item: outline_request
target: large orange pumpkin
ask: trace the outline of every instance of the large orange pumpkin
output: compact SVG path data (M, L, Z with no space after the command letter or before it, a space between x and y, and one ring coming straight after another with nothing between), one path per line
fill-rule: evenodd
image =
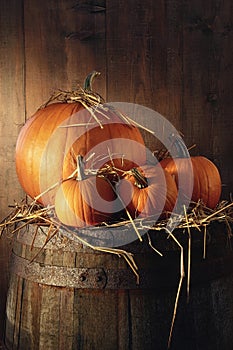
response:
M25 124L22 128L18 137L16 148L16 169L19 181L26 193L33 198L37 197L63 178L67 178L76 168L75 158L78 153L84 156L91 152L98 145L108 140L106 147L101 149L104 154L96 153L91 157L89 162L96 167L103 165L103 159L110 153L110 157L114 158L118 158L115 165L125 170L129 169L136 164L144 164L146 158L145 147L141 147L139 152L136 146L126 149L123 142L113 142L114 139L121 138L134 141L139 145L144 146L144 141L138 128L132 125L126 123L125 119L118 113L107 107L100 104L99 107L91 110L92 106L90 105L86 108L89 98L91 94L89 84L87 94L88 101L84 100L72 102L73 103L59 102L50 104L45 107L38 110ZM54 191L49 191L47 195L37 200L46 205L54 202ZM90 82L93 74L87 76ZM85 89L88 85L85 81ZM126 158L126 162L121 160Z
M158 215L158 219L163 214L172 212L177 200L177 188L174 180L170 174L162 169L159 165L153 166L149 165L145 165L141 167L131 169L120 182L118 188L118 193L120 198L123 202L132 218L136 218L139 214L142 218L154 215Z
M177 151L178 157L173 159L171 158L165 158L160 163L162 167L174 177L179 191L185 200L187 192L188 192L192 181L193 188L191 194L191 201L196 202L200 200L208 207L214 209L219 201L221 194L221 178L218 170L214 163L205 157L199 156L190 157L183 140L179 135L172 135L173 140L173 144ZM187 181L179 181L181 177Z
M145 163L146 159L145 148L144 142L139 129L131 124L127 124L117 112L110 109L106 111L104 117L97 109L95 113L98 119L101 123L103 127L102 128L94 122L95 126L86 127L87 131L81 134L77 140L70 146L63 163L63 178L67 178L76 169L76 158L78 154L82 155L85 159L85 167L91 169L98 169L108 164L112 165L115 169L119 169L120 172ZM89 112L85 110L79 117L81 117L84 124L89 122L90 118Z

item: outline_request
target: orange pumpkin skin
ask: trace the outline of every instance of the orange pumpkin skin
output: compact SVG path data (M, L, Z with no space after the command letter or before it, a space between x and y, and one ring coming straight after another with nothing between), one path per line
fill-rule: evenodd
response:
M105 167L107 164L112 166L118 170L120 175L124 171L130 170L133 167L140 165L145 164L146 160L146 150L143 138L138 128L137 128L131 124L128 124L112 111L108 110L106 114L109 119L106 118L97 112L95 113L104 128L101 128L97 125L84 133L71 146L64 159L63 168L63 177L64 179L71 175L76 167L75 158L79 154L85 157L89 151L90 153L96 153L94 157L90 157L90 161L85 159L85 167L91 169L97 169ZM90 116L90 114L86 119L88 123Z
M65 225L81 228L96 225L104 222L108 222L110 219L114 210L113 202L117 198L110 184L105 179L100 177L91 176L80 181L72 179L64 181L57 191L55 198L55 211L58 218ZM98 211L100 198L104 199L107 203L108 210L106 212L99 210Z
M30 197L34 198L49 188L62 178L66 178L74 171L76 166L72 160L73 155L73 151L84 156L94 147L104 139L121 138L127 138L135 141L142 145L145 144L138 128L131 125L124 124L118 115L111 113L111 123L109 122L101 129L97 122L95 127L86 132L85 126L80 127L81 131L77 133L77 127L58 128L69 120L68 124L76 124L80 122L79 116L90 122L90 115L78 101L74 103L53 103L37 111L25 124L21 130L17 140L15 157L16 165L16 170L20 184L24 190ZM126 164L122 163L122 168L127 169L136 164L145 164L146 152L138 152L132 148L129 152L127 156L131 161ZM51 190L46 197L37 200L43 204L53 204L55 192ZM121 153L124 151L123 147L119 150L115 150ZM120 165L118 160L117 166ZM105 154L108 154L106 149Z
M176 203L177 197L177 188L174 180L170 174L162 169L160 166L155 166L145 165L137 169L146 179L148 186L140 189L135 182L135 176L130 172L125 175L124 179L119 183L118 192L121 199L125 204L128 211L133 219L139 215L144 218L152 215L159 214L159 217L163 217L166 212L167 216L173 209Z
M163 168L172 175L174 176L178 189L184 197L187 192L187 187L191 184L189 183L190 171L194 172L193 173L193 188L191 200L196 203L200 200L209 208L214 209L218 203L221 195L221 178L218 170L214 163L205 157L201 156L194 157L190 157L191 162L192 170L190 168L190 164L186 158L177 158L174 160L169 158L163 159L160 163ZM178 173L183 177L187 176L187 182L179 184Z
M71 115L78 112L83 108L79 103L75 104L61 103L54 103L44 108L38 110L25 124L22 128L19 134L16 145L15 162L16 160L16 170L20 184L26 193L33 198L39 195L42 191L40 183L40 177L44 178L49 187L56 182L54 174L61 165L63 160L59 151L55 150L52 159L50 156L50 164L47 164L43 156L48 142L56 128L66 120ZM64 149L66 140L59 140L59 147ZM41 203L42 203L42 200L37 200Z

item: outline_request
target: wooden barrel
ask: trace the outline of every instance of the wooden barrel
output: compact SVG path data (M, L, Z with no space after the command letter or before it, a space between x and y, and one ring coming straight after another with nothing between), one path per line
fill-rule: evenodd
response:
M145 350L166 350L180 275L180 251L173 239L167 239L167 233L154 231L150 235L154 246L164 254L161 258L149 245L147 234L142 242L135 241L125 248L131 251L139 268L140 283L136 284L135 276L125 260L114 255L96 251L68 240L61 231L43 248L48 231L46 227L30 224L23 227L14 238L11 275L6 308L5 344L7 349L32 350L67 350L71 349L84 350ZM208 229L207 239L207 257L203 260L203 232L193 231L192 234L190 299L188 304L186 297L187 278L184 279L177 311L171 345L171 349L217 349L231 350L233 342L233 254L229 244L229 239L223 226L218 225ZM187 234L178 231L175 236L184 245L184 252L187 252ZM185 266L187 266L187 257L185 253Z

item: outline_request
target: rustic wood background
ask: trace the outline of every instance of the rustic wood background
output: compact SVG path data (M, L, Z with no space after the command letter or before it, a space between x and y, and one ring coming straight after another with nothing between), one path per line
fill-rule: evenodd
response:
M15 170L14 155L16 140L21 126L50 95L56 88L71 89L82 82L87 73L95 69L102 73L95 83L95 87L108 101L134 102L154 109L170 120L178 130L182 131L187 146L196 145L191 154L202 154L214 161L220 170L223 183L223 198L229 199L233 188L233 177L232 136L233 132L232 109L232 50L233 34L232 30L233 4L231 0L165 0L110 0L48 0L44 2L33 0L2 0L0 11L0 160L1 167L0 180L0 215L2 220L9 211L8 205L21 200L24 195L17 180ZM6 240L0 240L0 247L0 330L2 330L7 282L7 270L8 252Z

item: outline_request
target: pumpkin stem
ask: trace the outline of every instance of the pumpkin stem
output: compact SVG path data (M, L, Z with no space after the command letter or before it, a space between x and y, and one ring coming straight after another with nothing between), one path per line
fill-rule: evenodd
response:
M86 177L84 172L84 168L83 157L80 155L78 155L77 158L77 174L76 179L77 181L81 181L85 179Z
M135 186L136 186L141 189L148 187L148 182L146 177L136 168L132 168L131 171L131 172L135 179Z
M179 134L177 134L171 133L169 137L169 138L172 143L172 147L174 146L177 152L177 158L189 158L190 156L185 144L183 140Z
M85 91L93 91L92 88L92 82L95 77L101 74L99 73L101 72L93 71L90 73L89 73L85 79L84 83L84 87L83 87Z

